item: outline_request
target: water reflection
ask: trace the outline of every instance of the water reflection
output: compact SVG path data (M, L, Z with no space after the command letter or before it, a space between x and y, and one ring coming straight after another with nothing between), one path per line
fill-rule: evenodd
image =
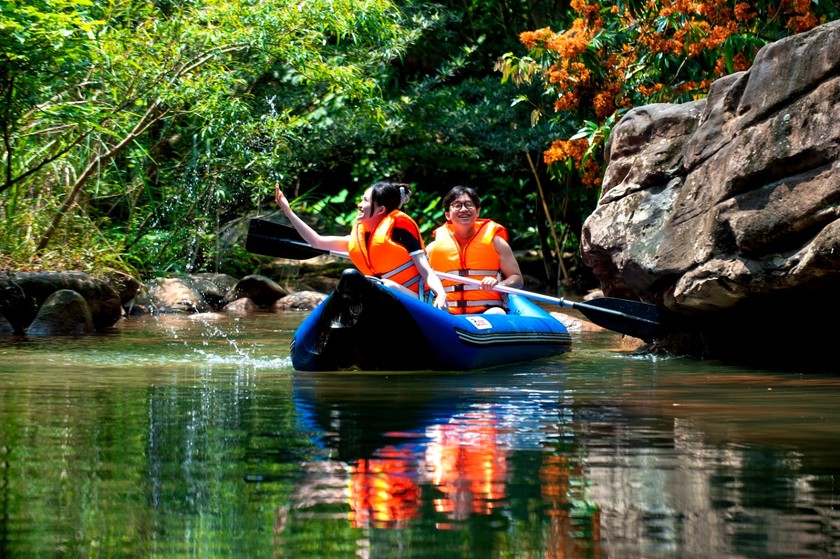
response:
M446 533L469 533L471 542L484 541L487 553L498 554L514 548L523 555L582 557L696 556L708 552L718 556L817 556L840 543L840 516L833 507L840 492L834 485L840 451L824 429L840 425L840 411L819 393L838 393L840 382L832 377L807 378L734 369L716 364L712 370L691 361L673 360L654 363L627 356L597 356L597 369L586 354L546 363L468 375L384 376L320 374L293 374L295 404L302 421L324 451L323 458L308 467L318 481L310 487L331 485L331 513L372 538L383 530L405 531L409 539L439 543ZM316 519L326 503L303 484L300 489L310 500L298 511Z
M69 340L29 340L0 345L0 556L277 557L822 557L840 554L840 447L838 443L840 378L733 368L715 363L633 356L612 351L614 339L577 337L575 351L556 359L467 374L320 374L292 372L287 347L298 318L266 315L203 322L174 317L145 324L132 323L106 336Z
M497 413L491 408L484 410L469 411L454 417L447 423L436 425L427 430L430 440L425 453L426 470L433 484L442 495L433 501L435 511L452 521L464 521L472 514L491 514L494 508L505 506L507 475L507 464L506 453L510 445L505 445L503 438L504 431ZM440 523L439 527L449 526Z
M326 459L306 466L308 475L296 497L295 514L309 518L344 515L350 527L364 531L386 529L427 529L411 537L437 539L434 533L466 531L475 534L497 553L514 542L494 534L516 534L516 549L548 552L550 556L580 556L580 551L597 545L598 509L587 497L587 484L573 432L561 436L563 421L557 421L558 393L533 386L514 370L506 369L467 374L431 374L392 376L355 374L297 373L293 375L295 403L304 428L312 432L324 448ZM553 374L557 374L558 363L552 364ZM523 530L522 523L537 523ZM287 527L288 514L282 516Z

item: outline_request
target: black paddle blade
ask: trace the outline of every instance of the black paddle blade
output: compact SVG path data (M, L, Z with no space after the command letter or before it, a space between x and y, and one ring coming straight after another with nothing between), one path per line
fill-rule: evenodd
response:
M661 339L665 332L662 315L659 309L654 305L625 299L602 297L593 299L584 303L580 302L575 302L572 307L579 311L596 324L605 328L649 342Z
M317 249L306 243L296 230L291 227L260 219L250 219L249 227L245 245L246 250L251 253L282 258L304 260L329 253L327 251Z
M262 219L255 218L250 220L249 225L249 234L259 235L300 242L305 244L306 242L294 227Z

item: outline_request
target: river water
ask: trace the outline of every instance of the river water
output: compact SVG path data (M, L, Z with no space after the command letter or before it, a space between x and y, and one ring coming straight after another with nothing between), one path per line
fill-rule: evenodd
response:
M635 355L615 350L618 336L608 332L573 334L573 352L552 359L472 373L352 374L294 372L289 357L289 341L303 314L258 313L246 316L175 316L131 318L106 334L77 339L0 339L0 557L192 557L445 558L826 557L840 552L840 378L824 373L750 369L706 361Z

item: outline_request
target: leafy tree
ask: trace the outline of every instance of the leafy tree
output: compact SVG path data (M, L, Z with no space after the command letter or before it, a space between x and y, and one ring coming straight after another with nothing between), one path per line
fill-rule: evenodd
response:
M705 96L713 80L729 73L748 69L759 49L764 45L793 33L803 32L840 15L837 3L804 1L764 2L653 0L646 2L603 2L571 0L571 13L556 22L563 30L555 32L548 26L521 34L521 42L528 50L528 55L519 57L507 52L500 64L504 79L529 88L538 83L541 95L554 101L551 111L535 102L533 120L537 122L547 118L556 125L557 135L542 155L554 178L561 182L569 180L588 187L599 187L603 171L603 149L616 122L630 108L654 102L683 102Z
M339 163L329 172L313 172L301 178L303 183L331 193L329 183L364 185L386 176L416 184L417 195L409 210L426 232L443 220L443 209L433 203L450 187L462 183L476 187L485 200L484 214L506 224L513 235L515 249L541 247L545 259L544 272L551 280L559 275L568 280L570 271L561 269L560 250L552 253L551 246L575 246L583 217L569 192L552 192L546 187L550 179L538 155L551 140L553 125L545 119L533 126L526 106L510 102L518 93L513 83L500 84L493 65L500 56L518 45L520 32L536 22L546 22L547 15L561 8L563 2L481 1L464 2L454 0L403 8L423 31L423 40L412 43L404 55L386 68L382 79L383 94L389 100L386 127L338 128L329 161Z
M485 198L485 214L508 225L516 248L540 248L547 276L570 283L575 274L577 233L597 200L603 147L615 123L628 108L653 101L681 101L702 96L715 76L747 67L759 46L837 15L835 3L703 3L669 2L601 4L561 0L519 0L361 1L221 0L92 2L88 0L0 0L0 122L4 151L0 163L0 267L136 268L139 273L216 268L222 263L219 238L253 208L272 207L271 188L276 180L326 227L348 228L357 196L371 181L391 176L417 185L411 209L426 232L442 220L439 198L453 184L475 185ZM524 56L511 55L524 44L530 51Z
M1 251L23 261L27 252L60 262L55 235L61 230L63 242L90 248L93 239L106 240L109 254L127 253L138 265L170 251L170 262L182 261L189 242L213 235L212 223L247 186L259 184L267 166L294 157L283 157L337 105L360 121L383 119L378 84L370 72L401 51L414 34L401 28L403 16L388 0L316 0L303 4L286 0L246 1L195 0L188 3L131 1L99 4L83 0L63 0L21 3L5 1L0 16L0 91L7 102L2 113L4 148L0 197L7 218L0 234ZM281 85L274 97L273 112L253 118L255 86L268 75ZM270 150L243 150L240 146L269 145ZM199 248L188 258L196 265L203 257Z

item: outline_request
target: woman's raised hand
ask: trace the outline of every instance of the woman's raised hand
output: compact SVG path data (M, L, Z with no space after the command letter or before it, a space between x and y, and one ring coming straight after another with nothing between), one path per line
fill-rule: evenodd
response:
M288 200L280 189L278 183L275 183L275 200L279 207L280 206L284 213L291 211L290 205Z

